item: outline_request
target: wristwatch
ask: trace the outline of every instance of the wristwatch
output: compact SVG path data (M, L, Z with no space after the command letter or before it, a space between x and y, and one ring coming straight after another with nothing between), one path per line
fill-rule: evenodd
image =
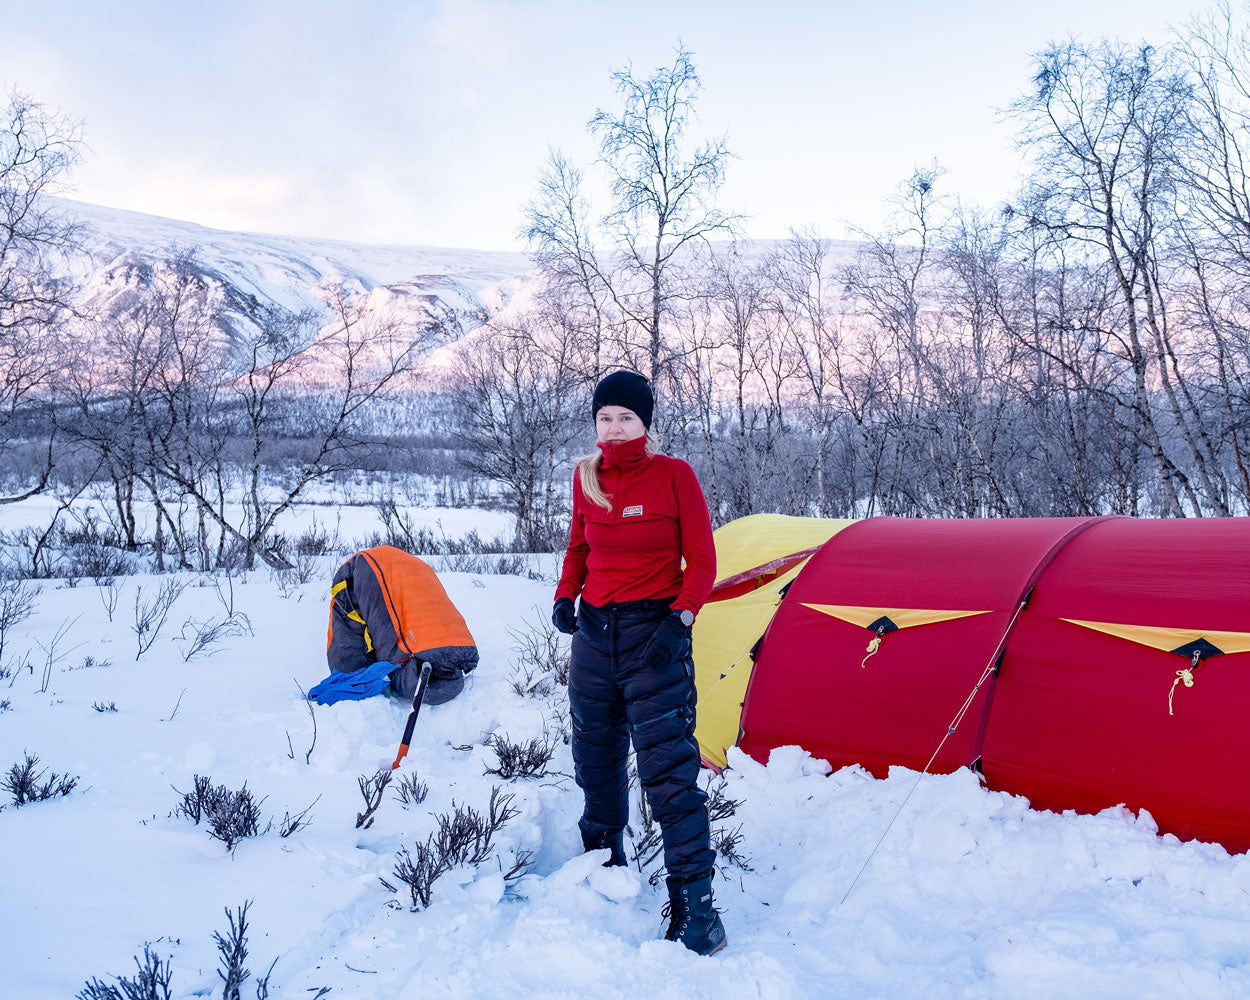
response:
M683 625L690 628L693 624L696 616L689 609L682 609L680 612L680 620Z

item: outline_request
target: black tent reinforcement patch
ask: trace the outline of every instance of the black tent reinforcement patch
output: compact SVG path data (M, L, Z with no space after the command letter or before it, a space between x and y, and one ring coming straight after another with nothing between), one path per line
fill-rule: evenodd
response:
M1202 659L1225 654L1222 650L1204 638L1199 637L1169 651L1172 653L1180 655L1190 659L1197 657Z
M890 632L898 630L898 626L887 616L883 615L869 624L867 628L880 636L887 634Z

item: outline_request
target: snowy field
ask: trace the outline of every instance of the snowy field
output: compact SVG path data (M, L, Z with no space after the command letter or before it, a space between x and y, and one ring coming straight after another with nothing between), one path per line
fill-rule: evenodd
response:
M79 777L69 794L16 807L0 794L0 996L20 1000L74 997L92 977L133 976L146 943L172 966L172 997L221 997L214 932L227 933L226 914L249 900L245 999L270 967L269 996L287 998L845 998L1250 998L1250 861L1215 846L1157 837L1149 819L1117 810L1090 817L1033 812L1021 798L983 790L972 773L920 777L901 768L881 782L852 767L833 774L795 747L776 750L766 767L732 752L722 794L739 804L721 828L738 829L747 870L725 862L715 884L729 939L728 950L704 959L662 940L665 893L634 868L606 870L581 852L575 825L581 807L568 748L557 736L567 721L563 688L520 694L513 685L526 672L516 634L547 619L553 585L519 577L446 573L443 581L480 644L482 663L457 700L423 709L410 753L368 828L355 825L364 804L357 782L390 765L408 708L383 696L311 710L300 692L323 678L328 581L338 558L325 556L321 579L292 588L264 570L233 579L233 600L251 625L185 660L196 625L225 617L231 593L226 581L188 575L159 635L137 659L136 602L148 604L168 577L131 577L110 588L45 582L30 616L4 637L3 665L30 664L0 681L0 774L31 753L51 772ZM485 812L497 786L518 812L497 831L488 859L444 874L421 909L394 873L400 849L414 851L458 805ZM227 847L175 809L198 775L255 793L271 831ZM557 745L545 777L504 779L488 737L524 742L547 732ZM402 803L397 781L415 778L429 787L424 802ZM310 806L309 825L282 838L282 820ZM884 841L844 902L843 897L888 826ZM528 870L512 880L503 875L528 855Z
M385 530L377 507L383 496L397 497L397 491L365 483L345 484L313 484L299 503L280 514L274 531L293 537L308 531L326 534L346 548ZM484 539L511 539L514 518L504 511L438 506L432 501L437 489L427 478L414 476L404 478L396 500L399 511L413 527L425 527L437 538L458 539L474 530ZM62 525L73 528L92 518L103 529L117 520L109 488L96 486L75 501L60 515ZM45 528L62 502L58 498L44 494L4 506L2 528L12 531L28 527ZM134 505L139 536L151 538L155 524L154 506L150 501L136 500ZM227 516L236 527L247 524L241 501L227 504ZM188 504L172 510L176 518L180 512L185 523L193 523L195 510ZM353 498L349 504L343 501L344 494Z

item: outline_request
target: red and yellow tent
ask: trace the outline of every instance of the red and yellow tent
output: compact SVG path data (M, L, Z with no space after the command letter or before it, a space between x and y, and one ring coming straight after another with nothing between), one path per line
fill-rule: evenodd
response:
M704 761L718 768L726 765L725 750L737 742L742 703L751 674L756 647L775 613L783 591L797 576L809 557L837 533L856 522L849 520L801 518L761 513L736 520L715 531L718 579L696 622L693 637L696 684L699 696L696 735Z
M1250 849L1250 740L1245 737L1250 691L1250 518L1158 520L1124 518L959 520L873 518L855 522L784 519L785 535L764 515L727 524L716 534L722 577L695 625L696 680L700 697L698 738L706 760L723 766L725 747L735 744L762 761L775 746L798 744L837 767L856 763L881 776L892 764L941 772L972 765L982 771L989 786L1027 796L1035 807L1091 812L1121 803L1151 812L1163 832L1221 842L1231 850ZM777 563L777 576L750 572Z

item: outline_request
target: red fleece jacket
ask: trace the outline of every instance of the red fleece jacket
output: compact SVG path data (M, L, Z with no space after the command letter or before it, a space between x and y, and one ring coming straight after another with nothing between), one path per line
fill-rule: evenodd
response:
M707 504L693 469L684 461L666 455L647 455L645 436L625 442L599 443L603 456L599 471L600 485L613 503L610 512L584 498L578 475L574 475L572 525L556 599L578 596L599 608L611 602L674 597L673 607L698 613L715 581L716 559Z

